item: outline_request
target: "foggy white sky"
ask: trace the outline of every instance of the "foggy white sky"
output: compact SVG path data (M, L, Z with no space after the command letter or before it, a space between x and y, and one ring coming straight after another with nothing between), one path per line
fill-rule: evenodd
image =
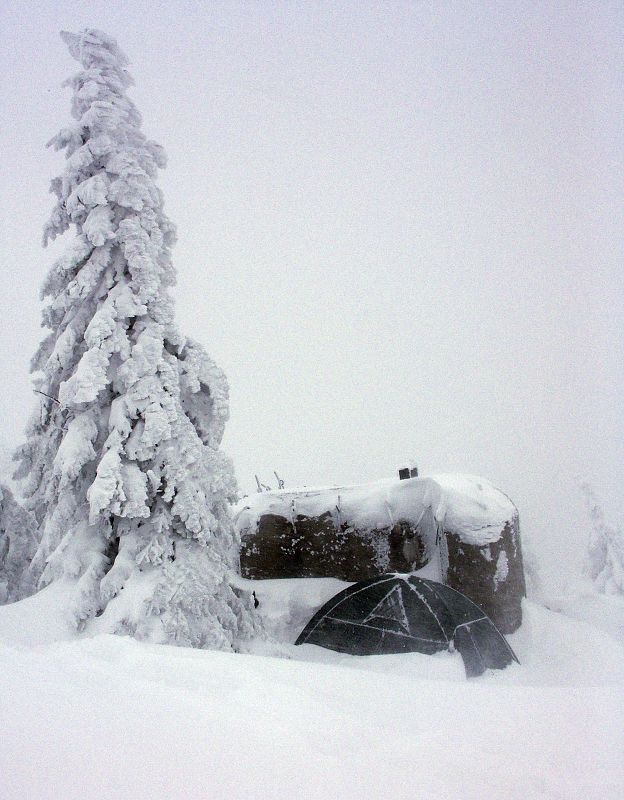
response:
M34 403L26 366L40 338L38 291L46 270L65 243L42 252L39 234L52 204L47 184L63 168L63 156L44 150L45 143L69 118L69 94L59 84L77 69L57 33L93 25L115 36L132 61L133 97L144 117L144 131L166 148L170 164L161 177L167 212L179 227L176 251L178 324L202 342L230 377L232 414L224 445L234 459L241 488L254 489L254 472L271 484L275 468L289 485L362 482L392 475L403 458L415 457L423 471L461 471L486 475L519 505L525 536L548 557L567 540L578 554L587 528L576 481L582 475L594 485L612 519L622 520L619 503L624 480L622 390L624 386L622 244L622 9L619 3L337 2L49 2L4 4L0 26L2 189L2 349L4 386L0 398L0 440L15 445Z

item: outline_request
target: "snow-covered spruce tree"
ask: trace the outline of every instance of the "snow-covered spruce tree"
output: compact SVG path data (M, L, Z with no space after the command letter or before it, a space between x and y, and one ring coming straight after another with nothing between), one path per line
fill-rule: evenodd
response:
M223 374L197 343L180 336L173 324L173 303L167 291L176 278L169 254L175 239L174 227L163 213L163 198L155 183L157 168L165 166L164 150L141 133L141 116L125 93L132 81L125 68L129 62L112 37L89 28L78 34L60 34L82 70L66 83L73 89L72 122L49 143L66 153L66 169L50 186L58 201L44 232L44 244L74 225L77 236L66 253L51 269L43 285L43 325L51 330L31 362L40 403L29 425L27 441L16 456L27 502L40 527L40 541L30 570L42 586L56 580L64 580L74 621L80 628L97 616L99 629L130 633L140 638L203 647L240 649L257 629L251 594L232 588L231 577L238 553L228 503L236 491L232 466L218 448L228 414L228 388Z
M36 528L34 518L18 504L9 488L0 483L0 605L17 601L30 594L35 590L33 577L28 568L36 547Z
M607 594L624 594L624 531L620 528L615 528L608 524L604 517L602 509L591 487L586 483L582 483L581 488L585 496L591 525L585 564L585 572L592 581L599 592Z

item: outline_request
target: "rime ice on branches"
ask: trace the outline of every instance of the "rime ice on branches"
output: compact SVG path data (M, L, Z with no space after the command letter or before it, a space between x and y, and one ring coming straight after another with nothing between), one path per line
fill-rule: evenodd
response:
M66 155L66 169L50 186L58 201L43 234L45 243L75 226L76 238L45 278L43 325L50 330L31 362L40 402L29 425L27 442L17 453L28 506L38 521L40 536L30 571L42 586L59 579L67 582L69 606L78 627L96 623L101 629L130 633L140 638L202 647L241 648L254 631L253 601L230 584L229 576L236 563L237 542L227 506L236 489L231 463L218 448L228 414L228 388L224 375L199 344L177 333L169 288L176 280L170 254L176 231L163 212L163 197L155 182L158 169L165 166L165 152L141 133L141 116L125 92L133 82L126 69L128 61L113 38L90 28L78 34L61 33L72 55L83 69L66 83L73 90L72 121L49 144Z

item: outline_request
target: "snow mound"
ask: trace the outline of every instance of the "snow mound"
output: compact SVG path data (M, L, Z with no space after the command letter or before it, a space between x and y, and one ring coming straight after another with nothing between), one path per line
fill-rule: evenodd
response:
M529 623L510 639L523 664L467 682L459 655L443 653L431 657L415 654L356 658L309 646L287 648L292 658L248 656L139 642L130 637L103 635L68 640L54 605L62 600L47 589L34 598L0 609L0 726L0 770L3 800L165 800L182 796L191 800L213 797L274 799L295 796L323 800L330 796L366 800L425 798L615 800L624 792L621 752L624 745L624 712L620 693L613 688L624 680L624 649L612 637L561 615L528 603L526 613ZM321 600L330 587L320 585L307 596ZM39 614L38 627L23 635ZM289 587L280 587L281 597L288 599Z
M241 655L140 642L130 637L89 632L76 636L63 612L68 597L59 581L29 599L0 608L0 770L3 800L166 800L183 795L187 800L304 797L308 800L325 800L328 796L364 800L422 798L617 800L624 794L624 773L621 756L624 745L624 649L622 642L595 626L526 601L523 626L508 639L522 662L468 682L458 653L355 657L312 646L281 645L282 658L263 655ZM314 611L346 584L330 579L252 581L266 627L291 643ZM594 596L592 622L612 612L611 599ZM257 653L267 652L265 643L257 642Z
M68 585L63 581L58 581L41 590L36 594L21 601L0 607L0 642L28 647L46 646L52 643L76 638L75 627L67 610L71 597Z

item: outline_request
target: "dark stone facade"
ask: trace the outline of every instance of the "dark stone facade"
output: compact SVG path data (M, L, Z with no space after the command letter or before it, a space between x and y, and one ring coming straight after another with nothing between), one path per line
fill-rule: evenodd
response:
M259 518L256 532L243 532L240 559L242 577L256 579L282 578L333 577L345 581L354 582L374 577L385 571L400 572L411 572L426 566L432 554L427 552L427 544L418 529L406 520L396 522L393 527L379 530L363 531L356 530L347 523L337 526L329 511L317 517L296 515L293 521L276 514L264 514Z
M485 546L466 544L456 534L445 532L445 540L448 553L448 567L444 583L466 595L486 612L502 633L511 633L519 627L522 620L521 601L526 593L519 529L519 521L517 513L513 519L506 523L499 539Z

